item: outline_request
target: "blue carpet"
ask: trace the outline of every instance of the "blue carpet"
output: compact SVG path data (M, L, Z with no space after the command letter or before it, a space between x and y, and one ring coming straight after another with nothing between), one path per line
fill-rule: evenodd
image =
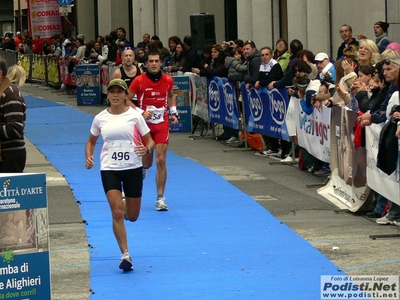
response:
M344 275L336 266L310 244L277 219L252 199L214 172L190 160L168 152L168 178L166 194L170 212L158 212L154 210L155 198L155 167L151 168L145 181L141 217L134 223L126 222L130 249L135 268L134 272L122 273L118 268L120 254L111 227L111 215L100 181L98 160L101 143L97 144L95 156L97 165L90 172L84 168L84 149L93 116L67 106L55 105L51 101L39 100L37 106L32 105L37 99L29 96L26 129L26 136L67 179L77 200L81 201L82 216L88 223L86 230L91 249L90 256L92 299L258 299L320 299L320 275Z

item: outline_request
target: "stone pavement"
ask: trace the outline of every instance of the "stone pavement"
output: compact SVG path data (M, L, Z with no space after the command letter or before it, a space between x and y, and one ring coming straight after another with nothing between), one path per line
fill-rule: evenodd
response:
M397 226L381 226L359 214L339 211L334 205L317 193L317 189L323 184L323 179L315 177L306 171L299 170L296 165L270 164L274 159L254 155L254 151L241 150L228 146L209 137L199 137L197 130L194 135L187 133L171 133L170 150L179 155L192 159L213 170L251 197L323 253L347 274L358 275L399 275L400 265L399 238L370 240L369 235L393 234L397 233ZM85 230L79 210L79 206L63 176L57 172L35 146L27 141L28 160L25 172L43 172L47 174L49 206L52 285L53 299L88 299L90 294L89 253ZM35 84L27 84L21 88L22 94L40 97L74 107L93 115L103 110L105 106L77 106L76 96L63 94L51 88ZM193 183L202 179L193 174ZM170 179L180 174L169 174Z

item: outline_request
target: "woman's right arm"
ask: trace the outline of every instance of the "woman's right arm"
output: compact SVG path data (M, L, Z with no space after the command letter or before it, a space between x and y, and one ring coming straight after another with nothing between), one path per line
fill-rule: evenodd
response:
M93 155L96 143L98 139L98 136L94 136L93 134L90 134L89 138L86 144L85 151L86 161L85 166L87 169L91 169L94 165L94 157Z

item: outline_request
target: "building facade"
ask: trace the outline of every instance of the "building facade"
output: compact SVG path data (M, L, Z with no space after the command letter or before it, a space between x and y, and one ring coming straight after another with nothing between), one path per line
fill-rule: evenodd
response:
M72 12L67 18L74 24L77 33L83 33L87 39L93 39L98 35L105 35L117 27L124 27L127 31L127 38L135 45L142 40L142 34L158 35L166 47L169 36L177 35L182 38L191 33L190 15L203 12L213 14L215 18L215 34L217 43L238 38L245 40L252 39L258 47L269 46L273 48L277 38L284 37L289 41L296 38L303 42L304 47L314 52L323 51L336 58L336 51L342 41L340 37L339 30L342 24L352 25L354 37L361 33L374 40L373 26L376 21L385 20L390 23L388 33L390 38L394 41L400 42L400 1L396 0L285 0L225 0L221 1L207 0L74 0ZM26 7L26 0L15 0L14 5L14 15L20 14ZM1 0L2 4L9 0ZM25 24L22 20L18 24ZM13 28L18 30L26 28Z

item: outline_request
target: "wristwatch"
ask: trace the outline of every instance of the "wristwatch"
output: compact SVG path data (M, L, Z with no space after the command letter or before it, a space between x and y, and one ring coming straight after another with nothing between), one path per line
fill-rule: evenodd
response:
M147 146L147 152L148 154L152 154L153 152L153 148L152 148L149 146Z

